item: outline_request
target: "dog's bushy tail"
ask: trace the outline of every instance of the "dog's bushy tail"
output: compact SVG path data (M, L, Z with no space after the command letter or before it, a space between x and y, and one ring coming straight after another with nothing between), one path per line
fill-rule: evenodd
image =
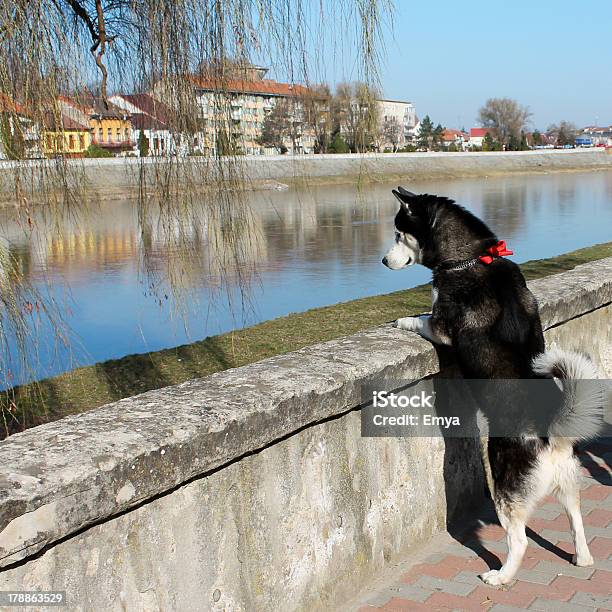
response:
M557 378L563 392L563 400L558 413L549 428L549 440L552 445L560 448L571 446L580 441L596 437L601 427L605 398L604 385L597 382L600 377L596 367L589 357L580 353L554 348L535 357L532 364L533 370L537 375Z

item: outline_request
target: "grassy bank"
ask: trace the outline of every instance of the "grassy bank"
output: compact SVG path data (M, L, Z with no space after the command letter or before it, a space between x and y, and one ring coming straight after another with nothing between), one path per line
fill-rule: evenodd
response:
M510 168L501 166L497 168L453 168L433 167L429 169L420 169L416 172L391 172L369 171L365 169L360 173L350 173L339 175L317 176L307 175L281 178L277 181L285 184L291 189L318 186L328 186L349 184L366 186L377 184L388 184L393 183L404 184L415 179L422 181L433 181L478 178L497 178L518 175L524 176L579 173L590 172L612 172L612 163L603 163L589 166L557 167L542 164L531 167L524 167ZM251 185L253 190L269 190L275 181L253 181Z
M67 415L86 411L114 401L150 390L176 384L226 369L240 366L272 356L356 332L400 317L429 310L431 303L430 284L406 290L315 309L266 322L252 327L205 339L191 344L147 354L134 355L81 368L59 376L16 388L0 396L5 426L0 435L61 418ZM612 242L582 249L549 259L529 261L521 266L527 279L539 278L571 269L577 265L612 255Z

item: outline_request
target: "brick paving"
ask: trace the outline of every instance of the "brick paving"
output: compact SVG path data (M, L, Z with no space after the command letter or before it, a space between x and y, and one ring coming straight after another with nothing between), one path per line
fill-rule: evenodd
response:
M497 523L492 507L483 508L475 519L476 523L458 534L442 534L418 554L419 562L401 564L402 572L378 587L367 592L351 610L362 612L384 611L388 612L469 610L489 610L497 612L525 610L564 612L580 612L590 610L612 610L612 438L604 438L585 447L578 453L583 466L582 509L587 540L595 562L592 567L577 567L572 564L573 544L567 517L555 498L550 496L543 501L529 521L527 532L529 544L521 569L513 583L499 587L487 586L477 575L491 568L499 569L507 553L503 529Z

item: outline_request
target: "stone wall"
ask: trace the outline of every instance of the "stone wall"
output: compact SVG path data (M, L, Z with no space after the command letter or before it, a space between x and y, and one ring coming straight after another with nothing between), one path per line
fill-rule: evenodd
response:
M361 438L359 409L361 385L383 374L395 379L417 379L440 372L439 356L429 343L412 334L386 326L132 398L18 434L0 443L0 589L66 590L71 610L328 610L351 595L372 576L445 527L449 519L465 513L484 498L484 474L477 440L433 438ZM539 300L548 343L585 350L609 368L611 343L612 261L611 257L529 284Z
M601 148L590 149L522 151L518 152L450 153L445 152L348 155L321 155L242 157L230 162L256 188L277 188L284 183L342 182L400 180L445 179L459 177L491 176L515 173L542 173L558 171L584 171L600 169L612 170L612 155ZM126 199L132 193L140 172L140 160L135 158L72 160L73 179L86 187L90 197ZM210 182L219 168L204 157L187 159L183 166L176 167L175 171L184 174L185 182L199 183L202 176L208 176ZM17 162L0 162L0 202L14 199L14 181L11 169ZM152 179L153 159L144 160L145 171L143 176ZM199 165L206 167L205 175L195 171ZM40 178L36 171L31 178L34 183ZM223 176L228 173L223 164ZM35 161L28 164L35 167Z

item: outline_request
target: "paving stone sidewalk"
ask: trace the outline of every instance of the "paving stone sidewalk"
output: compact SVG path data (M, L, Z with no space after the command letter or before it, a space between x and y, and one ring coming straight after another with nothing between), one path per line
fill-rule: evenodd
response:
M367 593L352 609L361 612L380 610L391 612L409 611L488 610L496 611L533 610L562 612L612 609L612 438L604 438L583 448L578 454L583 465L582 506L586 536L595 564L587 568L577 567L571 564L573 545L567 517L554 497L548 497L542 502L528 523L527 533L529 544L520 572L512 584L501 587L487 586L477 575L491 568L499 568L507 553L504 532L497 522L491 506L478 513L477 524L458 535L443 534L418 555L423 561L402 568L402 575Z

